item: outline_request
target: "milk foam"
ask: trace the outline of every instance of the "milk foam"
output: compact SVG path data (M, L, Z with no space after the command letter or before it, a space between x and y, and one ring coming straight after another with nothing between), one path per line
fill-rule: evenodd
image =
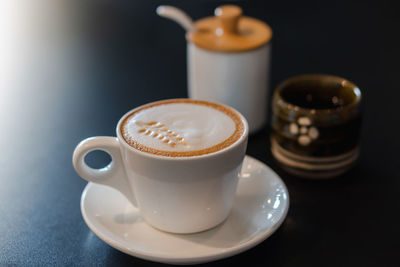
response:
M168 151L192 151L206 149L221 143L227 139L235 132L236 126L234 121L226 114L209 106L186 103L170 103L150 107L133 114L125 123L123 131L126 139L134 140L140 144L154 149Z

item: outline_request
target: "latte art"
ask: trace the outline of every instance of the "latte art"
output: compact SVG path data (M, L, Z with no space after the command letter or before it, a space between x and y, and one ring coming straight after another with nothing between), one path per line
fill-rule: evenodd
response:
M176 99L157 102L146 105L136 109L124 119L120 128L123 137L126 142L133 147L142 151L154 154L175 157L183 157L194 156L211 153L226 148L238 140L243 133L244 129L244 125L242 119L238 113L232 109L222 105L204 101L185 99Z
M136 124L141 127L142 127L138 132L138 133L142 133L145 135L158 139L163 143L169 145L170 147L174 147L178 144L182 144L186 146L189 144L183 140L185 139L182 137L177 133L173 131L168 129L164 124L155 121L147 123L140 121L136 121Z

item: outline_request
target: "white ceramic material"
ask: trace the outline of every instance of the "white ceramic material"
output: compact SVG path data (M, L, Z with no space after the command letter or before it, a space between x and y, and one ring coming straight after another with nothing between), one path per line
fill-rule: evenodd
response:
M261 162L250 157L246 156L244 161L233 208L228 218L221 224L214 228L204 232L193 234L172 234L156 230L144 222L138 209L133 206L118 192L110 187L89 183L82 194L81 203L81 210L85 221L89 227L98 237L111 246L119 250L136 257L153 261L174 264L191 264L202 263L224 258L240 253L260 243L270 236L282 223L287 213L289 205L289 198L287 189L281 179L269 168Z
M232 145L216 152L199 156L189 157L172 157L160 156L140 151L128 145L122 137L120 130L121 123L132 111L122 117L117 126L117 137L92 137L81 142L74 151L73 162L75 169L82 178L88 181L110 186L118 190L129 199L131 203L139 208L142 216L148 223L157 228L165 231L177 233L187 233L203 231L213 227L222 222L228 215L231 209L237 185L238 177L247 146L248 126L244 117L238 113L244 125L243 135ZM103 169L93 169L86 165L83 158L92 150L103 150L111 155L113 161Z
M266 122L268 106L267 99L268 90L269 72L270 50L271 44L268 43L257 49L248 51L232 53L210 51L201 48L192 43L188 42L187 47L188 87L190 98L213 101L219 102L233 107L243 114L248 121L250 129L250 133L254 132L261 128Z

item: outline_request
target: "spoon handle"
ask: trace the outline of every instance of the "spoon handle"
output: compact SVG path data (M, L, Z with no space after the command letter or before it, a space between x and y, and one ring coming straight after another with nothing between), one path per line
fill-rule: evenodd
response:
M160 16L168 18L175 21L176 22L182 26L186 31L190 31L194 30L194 25L192 19L184 12L182 10L172 6L164 5L160 5L156 10L157 14Z

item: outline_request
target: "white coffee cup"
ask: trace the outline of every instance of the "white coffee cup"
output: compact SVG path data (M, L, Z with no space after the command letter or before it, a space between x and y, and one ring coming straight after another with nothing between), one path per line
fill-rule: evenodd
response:
M227 218L232 207L242 163L246 150L248 134L248 125L246 119L238 112L229 108L239 116L244 129L240 137L231 145L218 151L197 156L179 157L164 156L141 151L128 144L122 136L121 125L126 118L141 106L123 115L116 128L117 137L94 137L88 138L79 143L75 149L73 156L73 164L76 171L82 178L88 181L113 187L119 191L135 206L139 209L144 220L154 227L164 231L176 233L191 233L203 231L216 226ZM101 169L94 169L85 164L84 157L93 150L102 150L111 155L112 160L109 165Z

